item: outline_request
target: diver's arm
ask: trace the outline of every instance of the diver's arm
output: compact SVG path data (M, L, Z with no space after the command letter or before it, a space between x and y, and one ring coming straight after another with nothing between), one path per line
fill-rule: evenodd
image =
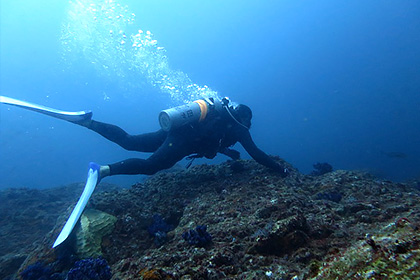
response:
M283 166L276 162L270 157L256 146L248 130L242 128L238 128L239 137L239 141L244 148L253 159L259 163L275 171L279 172L283 175L286 176L287 174Z
M229 157L234 160L236 160L240 159L240 152L237 151L233 149L227 148L223 148L219 151L222 155L223 154Z

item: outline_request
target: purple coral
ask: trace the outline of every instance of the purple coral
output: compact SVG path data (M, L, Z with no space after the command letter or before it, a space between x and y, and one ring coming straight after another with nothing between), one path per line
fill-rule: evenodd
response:
M110 266L109 268L108 264L105 259L101 258L90 258L84 259L76 262L74 267L68 272L67 280L110 280L112 276Z
M22 279L25 280L50 280L51 278L52 272L50 268L44 265L40 262L37 262L33 264L28 266L21 274Z
M212 239L212 237L207 231L207 226L205 225L198 225L195 230L189 230L183 233L182 236L190 245L193 245L199 247L204 247L211 243Z

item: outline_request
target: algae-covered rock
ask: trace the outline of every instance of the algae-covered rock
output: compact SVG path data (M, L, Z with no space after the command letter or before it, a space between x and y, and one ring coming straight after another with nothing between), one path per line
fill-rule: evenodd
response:
M342 253L337 255L326 261L319 268L318 275L312 278L313 280L344 279L420 279L420 234L416 225L411 224L409 220L405 218L400 218L394 223L390 224L384 228L376 236L367 235L365 240L360 241Z
M102 255L101 247L102 239L105 236L111 233L118 218L104 212L92 209L87 209L82 215L80 221L80 226L76 232L76 249L77 253L80 258L97 257Z
M28 255L22 254L7 254L7 255L0 257L0 279L13 279L12 276L18 270L21 265L25 260L27 256Z
M251 246L249 252L252 253L256 253L268 255L274 255L281 256L292 252L303 246L308 242L309 238L307 235L309 232L309 226L304 216L302 215L296 215L276 222L267 224L264 229L257 231L252 237L256 239Z

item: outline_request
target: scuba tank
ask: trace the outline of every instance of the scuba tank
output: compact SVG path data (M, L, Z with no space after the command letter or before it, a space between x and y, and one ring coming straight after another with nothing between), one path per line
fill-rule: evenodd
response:
M208 114L215 110L219 111L222 107L222 103L216 99L216 101L212 98L205 98L183 105L161 111L159 115L159 121L161 128L165 131L169 131L187 124L195 124L201 122L205 119Z

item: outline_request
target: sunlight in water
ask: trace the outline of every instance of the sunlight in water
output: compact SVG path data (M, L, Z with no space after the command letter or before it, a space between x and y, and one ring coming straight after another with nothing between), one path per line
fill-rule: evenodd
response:
M63 25L61 42L63 46L65 60L70 63L76 59L82 57L95 67L99 74L111 79L118 79L118 82L139 90L143 85L148 84L158 88L161 93L169 96L174 103L186 103L204 97L217 97L217 93L206 86L200 86L192 82L188 75L181 71L172 69L169 64L165 49L159 45L151 32L140 30L136 33L127 34L129 27L135 23L135 15L129 11L127 6L123 6L112 0L75 0L70 2L68 16Z

